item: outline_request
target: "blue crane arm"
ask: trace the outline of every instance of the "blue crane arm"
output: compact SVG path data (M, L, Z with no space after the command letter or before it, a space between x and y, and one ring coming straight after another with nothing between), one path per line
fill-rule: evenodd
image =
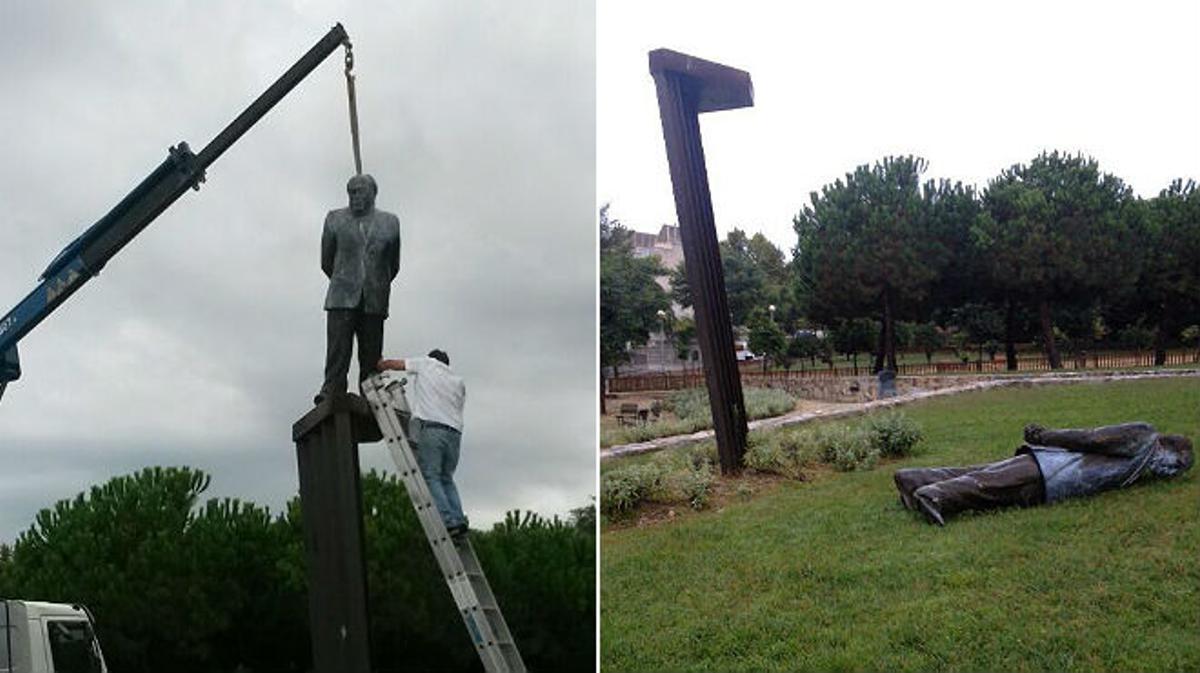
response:
M0 320L0 353L4 353L0 373L0 383L15 380L21 374L16 351L17 342L36 326L80 287L99 272L104 264L190 186L197 185L203 174L195 169L195 157L188 149L185 142L172 149L168 158L108 213L62 250L41 275L39 285Z
M193 154L185 141L171 148L168 157L111 210L69 244L51 261L32 292L0 319L0 395L6 385L21 375L17 343L79 288L98 273L108 261L190 188L199 189L206 168L222 154L340 45L349 46L349 39L341 24L337 24L315 45L197 154Z

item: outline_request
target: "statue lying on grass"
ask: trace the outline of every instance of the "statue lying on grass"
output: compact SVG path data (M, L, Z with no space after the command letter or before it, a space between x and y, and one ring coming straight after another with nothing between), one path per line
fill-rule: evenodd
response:
M966 510L984 510L1014 505L1033 506L1125 487L1144 479L1173 477L1189 469L1194 461L1192 442L1185 436L1158 434L1150 424L1138 422L1083 430L1074 429L1052 430L1033 424L1026 426L1024 433L1025 442L1011 459L965 467L911 468L898 470L893 477L903 505L910 510L920 511L931 524L944 525L946 516Z

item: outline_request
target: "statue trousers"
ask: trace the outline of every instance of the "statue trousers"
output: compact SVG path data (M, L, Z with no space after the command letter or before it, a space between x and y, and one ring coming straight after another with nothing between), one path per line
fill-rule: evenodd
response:
M347 380L353 344L357 338L357 347L360 382L377 372L377 364L382 356L383 332L385 316L362 312L360 303L359 309L327 309L327 352L325 366L325 375L322 394L344 393L347 389Z
M908 468L897 471L893 478L907 507L916 493L931 501L943 516L967 510L984 510L1010 506L1029 506L1043 503L1045 499L1043 479L1035 459L1028 455L1020 455L992 463L961 467Z

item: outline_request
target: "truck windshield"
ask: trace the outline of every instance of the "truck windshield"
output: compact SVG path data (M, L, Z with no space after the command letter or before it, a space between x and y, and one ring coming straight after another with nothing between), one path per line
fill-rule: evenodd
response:
M53 664L55 673L102 673L102 667L95 648L93 634L88 622L76 620L55 620L46 622Z

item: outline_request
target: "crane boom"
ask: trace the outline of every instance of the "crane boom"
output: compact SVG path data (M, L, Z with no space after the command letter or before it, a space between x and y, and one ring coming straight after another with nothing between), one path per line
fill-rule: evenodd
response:
M185 141L169 149L168 157L106 214L65 247L51 262L41 276L38 285L20 302L0 319L0 396L8 383L19 378L21 373L16 344L79 288L98 273L106 263L190 188L198 190L206 169L335 50L340 45L350 46L348 35L340 23L335 26L214 138L197 154L193 154Z

